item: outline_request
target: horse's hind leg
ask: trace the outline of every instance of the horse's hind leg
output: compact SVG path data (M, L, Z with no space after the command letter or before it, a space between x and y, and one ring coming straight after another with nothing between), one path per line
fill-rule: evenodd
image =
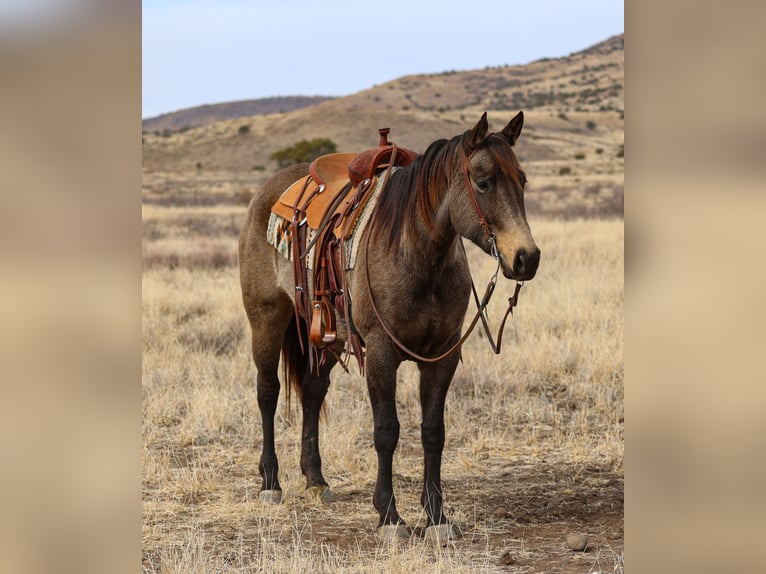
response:
M302 472L306 478L306 487L309 497L319 500L325 501L329 499L329 491L328 484L322 474L318 432L320 411L329 387L330 381L329 376L332 368L336 362L334 358L328 357L327 362L321 366L318 375L314 369L310 370L304 375L302 383L302 412L303 416L300 464Z
M424 453L424 481L421 502L426 512L428 520L426 535L440 542L456 537L456 533L449 524L443 510L443 499L441 483L441 468L442 454L445 441L444 411L447 392L459 360L459 354L454 354L438 363L430 364L420 363L420 396L422 412L421 437Z
M252 330L252 348L254 360L257 370L257 399L262 421L262 429L263 439L259 470L262 480L260 499L267 503L281 503L281 488L278 478L279 465L275 449L275 435L274 422L280 389L278 370L283 335L290 321L290 309L289 301L282 305L265 302L259 306L259 314L250 317Z

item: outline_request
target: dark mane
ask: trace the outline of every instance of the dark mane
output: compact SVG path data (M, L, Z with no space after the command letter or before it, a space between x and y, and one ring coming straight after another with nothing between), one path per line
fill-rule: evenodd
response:
M412 164L393 173L382 191L371 222L371 234L390 248L400 240L404 233L417 234L418 221L422 221L427 232L434 233L434 219L437 208L448 187L449 178L461 164L463 142L465 133L450 140L442 139L433 142Z

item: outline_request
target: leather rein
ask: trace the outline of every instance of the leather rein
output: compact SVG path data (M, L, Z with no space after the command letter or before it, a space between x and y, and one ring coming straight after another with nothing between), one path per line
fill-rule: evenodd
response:
M524 282L517 281L513 295L508 299L509 303L498 330L496 342L490 330L486 310L495 288L500 268L500 255L497 247L495 234L491 230L481 210L470 179L470 160L474 152L469 156L464 156L463 173L471 201L479 217L480 223L490 242L490 253L496 261L496 268L487 285L483 297L479 298L472 278L471 287L477 311L471 322L469 327L459 340L446 351L437 356L431 357L425 357L413 351L398 339L381 314L375 302L370 282L368 253L371 233L367 234L365 245L365 275L367 292L371 306L378 321L386 333L395 345L408 356L418 361L429 363L435 363L449 356L460 349L480 320L494 354L500 354L503 333L508 316L513 314L513 308L517 305L519 293ZM388 165L386 176L387 181L392 166ZM465 254L465 249L461 237L460 244ZM396 147L393 143L395 154Z

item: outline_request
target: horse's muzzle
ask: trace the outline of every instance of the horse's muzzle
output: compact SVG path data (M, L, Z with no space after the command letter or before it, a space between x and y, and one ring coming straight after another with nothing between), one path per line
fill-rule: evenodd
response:
M515 255L511 266L503 265L503 273L507 278L519 281L524 281L531 280L535 275L539 265L540 257L540 249L536 247L531 250L524 248L518 249Z

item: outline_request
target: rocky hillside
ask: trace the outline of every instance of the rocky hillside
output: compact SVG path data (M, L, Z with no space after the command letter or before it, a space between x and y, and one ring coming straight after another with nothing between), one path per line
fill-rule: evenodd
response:
M624 104L624 35L619 35L579 52L560 58L539 60L525 65L490 67L484 69L402 77L349 96L336 98L290 112L237 118L173 132L143 134L144 198L162 193L172 187L195 188L195 193L220 193L249 196L253 188L278 169L270 154L303 139L328 138L337 143L338 151L360 151L377 145L377 128L390 126L392 141L421 152L434 139L454 136L473 126L483 112L487 110L491 128L500 129L519 110L525 111L525 127L517 152L536 189L552 191L557 198L570 190L600 198L605 189L622 192L623 180Z

